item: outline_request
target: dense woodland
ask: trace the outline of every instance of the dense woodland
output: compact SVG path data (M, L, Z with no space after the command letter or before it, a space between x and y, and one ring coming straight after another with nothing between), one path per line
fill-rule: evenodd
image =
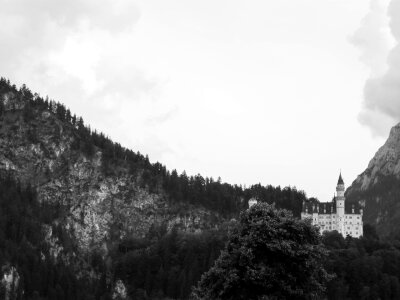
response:
M50 221L50 217L57 208L39 205L34 190L29 187L23 187L9 177L1 177L0 182L0 264L5 272L7 267L16 266L20 277L19 289L12 299L23 299L21 294L24 290L24 299L109 299L111 294L110 287L106 282L104 264L99 257L93 255L90 262L93 267L104 273L102 277L96 279L87 277L77 279L74 267L52 259L47 245L44 241L42 226ZM132 299L187 299L192 289L203 273L211 267L223 248L230 232L238 223L234 222L223 226L219 230L207 231L200 234L188 234L174 230L159 237L157 230L144 239L132 238L123 240L112 255L114 260L111 277L123 279L128 288L128 292ZM324 234L323 243L329 251L329 258L325 263L325 269L337 276L327 284L327 295L329 299L400 299L400 240L380 240L373 228L367 225L364 230L365 236L360 239L344 238L335 232ZM53 228L62 238L62 229Z
M364 222L369 222L373 225L379 217L381 221L377 227L377 231L382 235L400 238L400 213L399 209L392 209L395 207L399 207L398 200L400 197L400 182L398 177L394 175L379 175L379 184L375 184L366 190L360 189L353 189L348 192L346 200L353 203L356 203L361 200L365 201L366 205L364 216L363 215ZM388 219L388 222L383 221Z
M196 234L190 234L176 230L167 233L164 228L153 228L145 238L129 237L123 240L104 258L94 253L84 258L82 263L96 270L98 276L81 275L77 277L77 263L53 259L48 244L44 242L43 224L50 226L62 242L66 256L74 250L74 243L63 229L54 223L60 208L38 203L34 188L20 183L6 174L0 177L0 264L2 274L14 266L19 272L19 286L11 299L110 299L112 294L111 285L118 279L123 279L131 299L187 299L203 273L212 267L228 239L233 228L241 225L234 220L215 229ZM92 130L84 124L83 119L74 115L64 105L32 93L26 86L18 88L3 77L0 81L0 95L11 94L24 103L22 110L24 120L29 123L39 112L49 111L74 131L73 149L91 158L99 149L102 153L102 167L105 175L129 172L140 178L142 187L153 193L166 192L171 202L199 205L217 212L226 219L237 218L240 212L247 208L247 200L256 196L261 202L274 203L276 207L291 210L295 217L299 217L305 193L292 187L281 188L257 184L247 188L196 175L178 174L176 170L169 171L160 163L150 163L148 157L123 147L103 134ZM325 234L322 239L324 246L330 253L325 263L325 269L336 276L327 285L326 295L330 299L400 299L400 242L395 236L390 240L380 240L373 228L367 225L364 229L365 236L361 239L343 238L336 233ZM39 142L33 126L27 138L32 143ZM2 100L0 104L0 116L4 114L6 103ZM4 290L0 290L0 299L4 294Z
M25 85L18 89L15 85L11 85L8 79L0 78L0 95L11 93L20 101L24 103L23 114L26 122L34 118L37 113L44 111L52 112L59 119L74 130L75 138L72 149L80 152L89 157L93 156L99 149L102 153L102 165L105 175L115 174L126 171L126 165L129 173L140 176L142 186L148 188L150 192L156 193L162 190L167 192L171 201L201 205L208 209L213 210L228 218L237 216L240 211L247 207L247 200L256 196L261 202L275 203L277 207L292 210L296 216L300 216L303 200L307 199L304 191L299 191L294 187L276 187L257 184L248 188L221 182L221 179L205 178L199 174L194 176L188 176L184 170L180 175L176 170L169 171L165 166L158 162L150 163L148 156L125 148L114 142L102 133L91 130L90 126L85 126L83 119L78 117L62 104L32 93ZM34 127L27 138L33 143L38 141ZM0 100L0 116L4 111L4 102Z
M170 234L158 235L162 231L155 229L145 238L128 238L122 241L111 255L114 265L110 268L106 268L102 258L93 253L87 262L101 274L100 278L94 278L89 276L76 278L76 265L65 264L61 259L54 260L45 239L43 228L44 224L51 226L65 246L64 255L76 249L67 249L71 243L68 239L68 234L63 229L51 224L52 216L56 215L59 208L41 205L37 201L35 191L30 187L23 187L10 177L0 177L0 263L2 273L6 272L14 266L17 270L20 282L16 283L17 289L10 299L110 299L112 292L107 277L111 280L119 278L127 282L128 290L133 299L162 299L166 296L175 299L186 299L190 293L192 285L196 284L202 273L208 270L218 256L227 238L229 226L223 226L217 231L209 231L198 234L187 234L173 230ZM0 299L4 299L4 289L0 289Z
M207 231L197 234L191 234L180 232L175 230L159 239L156 243L152 244L150 239L133 240L123 241L120 246L116 255L115 276L124 280L128 287L128 291L133 299L163 299L167 298L176 299L187 299L191 292L192 288L200 278L202 274L210 268L218 257L227 239L229 226L217 230Z
M122 172L128 172L141 180L141 185L152 193L165 192L169 195L169 202L198 205L217 212L227 219L238 217L240 211L247 208L247 200L256 196L262 202L275 203L277 207L290 209L299 217L302 203L306 198L305 193L291 187L282 188L258 184L247 188L222 182L221 179L205 178L200 175L189 176L184 172L178 174L176 170L169 171L160 163L150 163L149 158L138 152L126 149L103 134L96 131L85 125L83 119L73 114L62 104L33 93L24 85L18 88L2 77L0 83L0 95L5 95L18 100L12 102L11 112L3 96L0 100L0 117L4 114L21 111L24 120L27 124L40 113L46 111L51 113L71 129L74 135L73 150L90 158L98 151L102 151L102 167L105 175L118 175ZM207 270L218 256L227 238L227 225L215 230L207 231L194 235L175 231L167 234L163 228L154 228L145 239L129 238L121 242L121 246L111 253L113 266L107 268L108 276L122 278L129 283L129 294L146 297L167 296L173 298L185 298L190 294L191 286L197 282L203 272ZM59 207L50 207L45 211L41 211L36 222L50 224L60 215ZM102 271L105 263L94 254L85 262ZM27 137L29 143L40 143L35 126L32 126ZM55 228L61 240L68 245L73 245L61 228ZM47 292L39 291L40 296L47 297ZM105 297L110 294L96 291L97 295L101 294ZM145 267L133 268L137 263Z
M329 282L327 288L328 299L400 299L400 241L396 239L386 240L380 240L374 228L369 225L364 225L364 237L359 239L354 239L350 237L344 238L336 232L325 233L323 236L323 242L330 254L329 258L326 262L326 269L332 273L336 274L336 278Z
M238 225L229 237L228 242L213 266L207 272L203 274L199 282L193 291L192 295L194 300L227 299L243 300L254 299L323 299L326 283L332 276L326 271L323 263L327 256L327 251L321 243L321 238L318 228L311 225L309 221L293 218L292 213L286 210L278 210L272 205L264 203L259 203L242 212Z
M145 242L138 243L137 249L133 246L121 249L123 253L116 267L118 275L126 282L129 288L129 293L133 299L188 299L192 285L196 285L202 273L208 270L213 264L213 260L217 258L227 239L226 231L207 233L196 236L176 232L168 234L147 251L142 248ZM324 262L325 269L334 276L327 284L325 293L328 299L400 299L400 240L380 240L373 227L366 225L364 229L365 236L360 239L344 238L336 232L327 233L322 236L323 247L328 251L328 257Z

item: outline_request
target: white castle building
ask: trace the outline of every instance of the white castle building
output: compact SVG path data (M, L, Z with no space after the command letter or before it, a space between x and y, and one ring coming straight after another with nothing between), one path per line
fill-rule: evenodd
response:
M256 204L258 203L256 202L258 202L256 198L251 198L250 200L249 198L248 204L249 208Z
M357 205L346 205L344 196L345 188L344 182L340 173L336 189L337 194L336 195L331 202L325 203L321 203L317 201L304 201L301 215L301 219L312 219L312 224L319 227L321 233L325 231L331 231L336 230L345 237L348 235L357 238L363 235L363 220L362 222L363 211L362 207Z

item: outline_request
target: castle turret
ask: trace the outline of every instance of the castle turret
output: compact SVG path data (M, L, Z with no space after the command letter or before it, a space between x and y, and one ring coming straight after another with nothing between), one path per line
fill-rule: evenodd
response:
M336 219L337 231L344 236L345 236L345 200L344 194L345 190L344 182L341 173L340 173L336 189L337 194L336 197Z
M336 189L337 194L336 199L336 207L337 215L340 217L344 216L345 210L345 196L344 198L345 187L343 179L341 173L340 174Z

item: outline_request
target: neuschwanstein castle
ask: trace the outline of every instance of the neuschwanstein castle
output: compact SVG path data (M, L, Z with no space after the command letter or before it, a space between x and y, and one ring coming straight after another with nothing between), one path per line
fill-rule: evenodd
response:
M320 229L321 233L325 231L331 231L336 230L345 237L349 235L352 237L359 237L363 235L363 220L362 222L363 211L362 207L355 205L346 205L344 193L345 189L344 182L340 173L336 189L337 194L336 195L331 202L325 203L314 202L310 201L304 202L301 215L301 219L311 219L313 225L317 225Z

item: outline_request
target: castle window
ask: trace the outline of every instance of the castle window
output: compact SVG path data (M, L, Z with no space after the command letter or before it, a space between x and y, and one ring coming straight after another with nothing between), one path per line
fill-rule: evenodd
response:
M352 216L348 217L351 219L352 219Z
M359 215L357 218L358 219L360 219Z

